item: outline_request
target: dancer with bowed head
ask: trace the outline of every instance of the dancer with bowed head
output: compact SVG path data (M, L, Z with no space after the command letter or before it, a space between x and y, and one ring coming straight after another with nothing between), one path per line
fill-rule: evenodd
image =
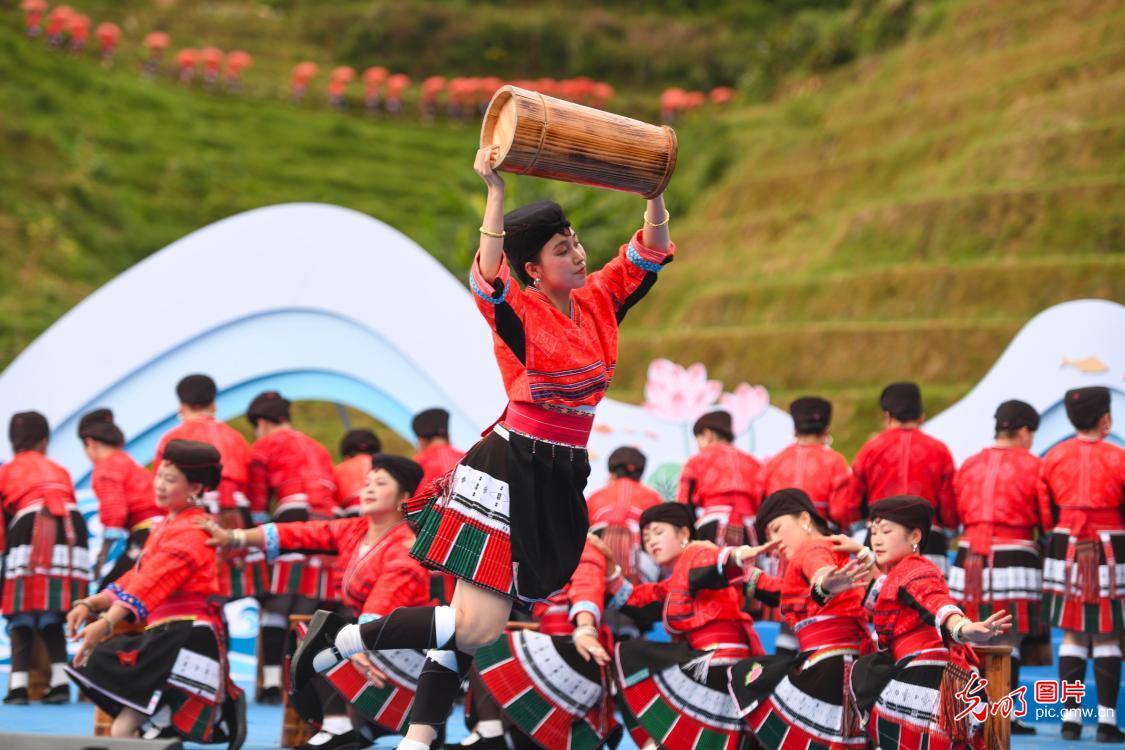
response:
M401 608L376 621L352 626L326 612L318 612L290 666L294 689L360 651L408 648L431 649L419 680L409 731L399 748L426 750L446 719L476 649L493 642L503 633L514 601L529 603L547 598L564 587L577 566L587 534L588 520L583 492L590 470L586 446L596 407L608 389L617 361L618 327L631 307L645 295L675 251L666 230L669 218L660 195L647 201L644 224L601 271L588 273L585 250L559 204L538 202L504 214L504 182L491 166L498 149L488 146L477 151L475 169L489 187L479 246L469 277L476 304L493 332L494 350L510 403L503 414L446 478L408 503L410 515L419 528L412 554L424 563L459 578L451 606Z
M230 679L220 607L214 601L219 592L215 551L208 543L209 535L198 525L209 517L202 496L219 485L222 473L219 450L206 443L174 439L165 445L154 481L156 503L168 514L146 541L136 566L96 595L76 602L66 617L68 633L82 644L67 672L102 710L113 716L111 736L153 738L171 732L191 742L225 743L236 750L246 737L245 695ZM116 624L126 619L146 624L144 632L111 636ZM97 618L82 627L92 614Z
M903 494L878 501L870 507L871 541L877 564L884 574L869 585L864 601L873 616L879 652L857 659L851 673L851 688L859 711L865 717L868 736L881 748L946 750L955 747L984 748L987 743L973 714L957 718L968 705L956 695L967 688L976 670L976 657L967 643L983 644L1010 631L1012 617L1001 609L979 623L970 620L952 598L942 572L923 555L935 509L928 499ZM840 547L866 557L867 551L853 541L838 537ZM987 702L982 691L973 694Z
M868 550L857 560L850 560L847 553L834 550L827 522L804 491L792 487L769 494L756 515L757 536L777 542L787 566L778 584L751 570L746 588L751 592L767 589L779 591L780 614L796 635L797 647L794 652L744 659L730 669L729 693L761 745L766 748L829 748L836 750L865 747L867 742L846 681L856 659L874 650L862 602L866 579L876 560Z

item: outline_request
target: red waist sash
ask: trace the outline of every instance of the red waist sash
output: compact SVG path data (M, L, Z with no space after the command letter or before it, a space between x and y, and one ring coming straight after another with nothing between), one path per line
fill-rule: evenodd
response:
M833 616L823 620L812 621L805 625L798 625L796 632L800 651L803 652L831 647L861 648L865 641L870 641L870 636L857 619L849 617Z
M924 626L900 635L896 636L892 645L892 651L893 657L896 662L907 656L928 649L939 649L945 647L945 643L935 627L929 626Z
M540 407L524 402L510 402L499 422L503 427L537 439L583 448L587 445L594 421L594 415L574 414L563 413Z

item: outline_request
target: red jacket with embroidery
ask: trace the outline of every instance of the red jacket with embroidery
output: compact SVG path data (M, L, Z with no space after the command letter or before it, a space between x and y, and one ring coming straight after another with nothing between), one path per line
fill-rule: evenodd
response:
M371 467L371 455L366 453L360 453L345 459L334 467L334 481L336 489L336 501L340 514L358 514L360 503L360 494L366 484Z
M193 440L210 444L220 452L222 466L222 480L218 488L218 501L220 509L232 509L238 507L240 498L246 491L248 462L250 450L246 440L237 430L209 415L193 416L162 436L156 451L153 466L155 472L159 467L165 446L173 439Z
M147 539L137 564L107 588L118 601L132 611L136 619L155 621L166 615L171 615L179 600L193 602L198 611L178 611L174 614L199 614L206 610L205 601L218 593L216 550L207 544L211 535L196 523L208 517L207 512L201 506L191 506L157 524Z
M835 569L847 563L851 557L846 553L833 551L831 543L828 539L810 537L787 563L785 571L781 577L780 610L790 627L810 618L822 616L836 616L854 618L866 623L868 615L863 606L863 590L859 588L848 590L826 599L819 598L813 591L812 585L818 574L827 568Z
M862 519L870 505L883 498L904 494L920 496L930 501L935 507L935 524L948 529L956 529L958 521L953 485L955 468L951 454L945 444L917 429L890 428L884 431L867 442L858 453L853 464L853 478L855 490L851 511L844 521L849 524Z
M1037 489L1041 460L1028 450L1016 447L989 447L967 459L957 472L954 483L958 515L964 527L964 540L968 541L974 553L987 554L994 539L1031 541L1035 539L1035 531L1043 526L1039 513Z
M366 516L323 521L271 524L262 527L267 541L267 558L272 559L281 551L296 551L311 554L338 554L341 565L343 603L359 614L385 615L397 607L426 605L430 600L430 577L428 571L408 553L416 540L405 520L390 529L369 549L360 551L369 528ZM269 526L273 528L277 546L271 550Z
M0 466L0 505L9 520L22 510L41 500L50 514L57 517L63 517L77 504L71 477L64 467L37 451L28 450L17 453L10 462Z
M662 497L654 490L633 479L626 477L611 478L608 484L590 495L587 501L591 532L599 534L613 552L615 558L621 566L623 574L631 580L635 578L637 561L641 548L639 520L642 513L648 508L663 502Z
M753 518L761 501L761 464L752 456L727 443L714 443L704 448L686 462L681 473L678 497L678 502L691 504L705 510L718 506L732 507L729 525L741 525Z
M334 469L330 453L318 442L287 425L259 439L252 446L249 465L248 494L252 511L262 512L268 509L271 494L279 503L290 497L302 494L306 496L310 513L327 519L335 515L335 498Z
M464 452L457 449L447 443L442 444L432 444L415 455L413 460L422 466L424 474L418 488L419 493L428 488L431 483L449 473L464 455Z
M798 488L807 493L820 515L841 527L845 526L840 519L847 517L854 504L851 499L851 470L843 455L827 446L818 444L803 445L794 442L767 462L762 473L762 499L781 489Z
M495 354L509 401L568 406L594 406L602 399L612 380L618 354L618 327L628 310L650 289L661 266L670 261L676 247L672 244L666 253L642 245L643 233L639 230L628 244L622 246L618 255L601 269L589 275L585 286L572 292L573 317L560 313L537 288L522 289L513 280L507 264L502 263L496 279L485 279L479 269L479 253L470 272L470 283L477 305L493 331Z
M880 651L891 650L895 661L924 649L943 647L947 645L940 626L951 614L964 614L957 603L952 599L944 576L934 564L920 554L911 554L896 564L888 574L875 581L868 590L866 605L874 610L873 622Z
M663 623L670 634L686 639L692 647L698 649L719 644L746 644L753 655L764 653L753 627L753 619L742 610L743 597L739 589L746 575L744 568L735 562L732 547L720 548L708 543L695 542L688 545L676 561L670 577L662 582L638 584L625 603L630 606L643 607L655 602L663 602Z
M149 471L137 463L129 454L122 450L116 450L94 465L90 483L98 501L100 521L105 528L129 529L147 519L163 515L163 511L155 503L152 477Z
M607 566L605 557L587 542L583 549L579 563L568 584L563 590L546 601L533 604L532 615L540 624L540 632L549 635L569 635L573 630L573 622L578 613L584 611L593 615L598 626L601 622L607 596ZM613 585L614 592L620 590L620 585ZM617 584L619 575L611 583Z
M1056 528L1067 529L1070 534L1080 539L1093 539L1097 530L1120 530L1124 528L1122 508L1125 503L1125 450L1104 441L1090 442L1075 437L1057 445L1049 451L1043 460L1038 491L1040 510L1044 526L1049 530Z

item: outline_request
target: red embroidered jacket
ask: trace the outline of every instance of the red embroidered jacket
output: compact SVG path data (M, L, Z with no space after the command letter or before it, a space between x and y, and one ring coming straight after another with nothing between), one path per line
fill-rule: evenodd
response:
M1089 442L1076 437L1059 444L1050 450L1043 460L1038 491L1040 514L1047 529L1067 529L1071 535L1081 539L1094 539L1096 530L1125 530L1121 510L1125 502L1125 450L1105 441Z
M896 564L888 574L876 580L869 588L865 603L874 612L873 621L880 651L891 650L895 661L924 649L941 648L947 646L941 626L950 615L964 613L951 596L944 576L934 564L920 554L911 554Z
M560 592L546 601L533 604L532 616L540 622L539 632L549 635L569 635L573 630L573 621L579 612L588 612L594 616L596 626L600 626L607 597L622 592L621 600L611 603L609 607L619 607L629 592L622 589L621 583L623 579L619 572L607 582L607 565L605 557L587 542L584 547L579 563L567 586Z
M250 449L244 437L234 428L207 415L196 415L175 427L162 437L155 454L153 469L158 470L165 446L173 439L193 440L210 444L220 452L222 467L222 480L218 488L218 503L221 510L233 509L246 504L245 496L247 479L247 468Z
M446 443L447 444L432 444L415 455L413 460L422 466L424 474L416 492L421 493L429 487L431 483L448 474L460 460L464 456L463 452Z
M310 513L321 518L329 518L335 516L335 498L334 469L330 453L315 440L290 427L283 427L256 441L251 449L247 490L253 512L263 512L268 509L271 493L280 505L295 501L303 494Z
M207 518L207 513L201 506L191 506L157 524L147 539L136 565L107 588L117 601L132 611L136 620L155 622L166 616L194 614L203 615L209 610L207 599L219 593L215 548L208 546L209 533L197 525L197 521Z
M957 529L958 521L953 485L955 469L952 457L945 444L917 429L892 428L884 431L867 442L860 450L853 464L853 478L855 490L851 511L844 520L850 524L865 517L870 505L883 498L906 494L920 496L930 501L935 507L935 525L950 529Z
M154 498L153 480L149 471L137 463L129 454L122 450L116 450L95 465L91 477L91 485L98 501L100 519L103 527L127 530L148 519L164 515L163 510L156 506Z
M730 508L729 525L734 526L751 523L761 500L761 464L752 456L727 443L714 443L704 448L686 462L681 473L678 497L679 502L694 505L706 511L718 507Z
M641 551L640 527L639 522L641 514L648 508L663 502L662 497L654 490L628 477L611 478L607 485L591 494L587 500L591 532L599 534L610 548L622 569L622 573L631 580L636 580L638 558Z
M478 306L493 331L495 353L509 401L566 406L596 406L609 388L618 356L618 327L629 309L646 294L655 281L660 267L670 261L675 249L674 242L666 253L643 246L641 230L600 270L590 274L585 285L571 294L573 313L571 318L554 308L543 293L533 287L522 289L513 280L507 264L502 264L496 279L485 279L479 269L479 256L474 260L469 281Z
M826 519L845 529L842 519L846 518L854 504L851 499L851 470L843 455L827 446L817 444L803 445L794 442L767 462L762 473L762 499L781 489L798 488L807 493L817 510Z
M336 501L339 513L345 515L355 515L359 513L360 503L360 494L365 486L371 467L371 455L366 453L360 453L345 459L334 467L333 473L336 490Z
M745 577L745 570L733 560L734 547L720 548L708 543L690 543L674 564L671 576L662 582L636 584L625 603L630 606L643 607L655 602L663 602L663 623L670 634L687 640L693 648L701 649L722 644L737 644L749 647L752 656L765 653L754 630L752 618L742 610L743 597L738 589Z
M270 524L261 527L266 540L266 558L272 561L281 551L293 551L311 554L338 554L342 571L342 602L358 614L385 615L397 607L426 605L430 600L430 574L409 552L415 541L415 535L404 521L391 528L370 548L363 550L362 546L368 531L368 520L363 516L322 521Z
M968 458L957 472L954 483L958 515L965 528L963 537L974 553L987 555L994 539L1034 541L1035 531L1043 526L1037 500L1037 489L1041 460L1028 450L1015 447L989 447Z
M22 510L38 502L42 502L50 514L57 517L66 516L70 509L77 505L71 477L64 467L38 451L28 450L17 453L10 462L0 466L0 505L9 520Z

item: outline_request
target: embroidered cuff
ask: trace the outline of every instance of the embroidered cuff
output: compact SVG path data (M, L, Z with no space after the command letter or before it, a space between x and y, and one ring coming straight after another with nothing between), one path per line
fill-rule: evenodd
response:
M754 597L757 588L757 584L763 572L760 568L754 567L746 575L745 594L746 598L750 599Z
M647 272L657 273L663 268L663 264L645 259L638 251L633 243L629 243L627 251L627 257L629 261L639 268Z
M113 540L124 539L128 537L129 533L127 529L118 527L104 527L102 535L104 539Z
M273 561L281 554L280 543L277 527L275 523L267 523L259 527L262 529L265 546L265 553L268 563Z
M362 625L368 622L374 621L382 618L382 615L378 614L370 613L363 613L358 616L358 624Z
M110 592L118 602L130 610L134 615L135 620L139 622L147 619L149 614L148 609L139 598L123 590L115 583L111 583L106 590Z
M935 622L940 628L948 618L953 615L956 614L964 616L964 612L956 605L950 603L939 608L935 616Z
M572 623L580 612L586 612L590 614L594 617L594 627L600 627L601 619L601 612L597 605L592 602L586 601L576 601L571 607L568 613L568 618Z
M471 290L479 297L490 304L498 305L507 298L511 285L510 273L502 262L500 270L496 278L502 285L498 293L494 285L484 278L479 269L479 256L474 258L469 277Z
M634 585L629 579L623 579L619 589L613 595L606 604L606 609L619 609L625 605L627 601L632 595L634 591Z
M874 613L875 604L886 578L886 575L881 575L870 584L863 602L863 606L870 611Z

